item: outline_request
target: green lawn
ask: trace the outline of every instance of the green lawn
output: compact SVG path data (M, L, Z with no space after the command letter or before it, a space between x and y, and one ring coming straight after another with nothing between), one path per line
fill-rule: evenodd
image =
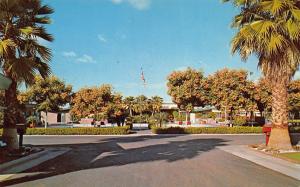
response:
M285 158L288 160L298 163L300 163L300 152L295 152L297 153L283 153L279 154L280 157Z

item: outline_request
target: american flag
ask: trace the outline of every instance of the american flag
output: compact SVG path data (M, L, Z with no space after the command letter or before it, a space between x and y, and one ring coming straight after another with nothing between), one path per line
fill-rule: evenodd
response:
M144 75L144 73L142 67L141 68L141 80L143 81L144 87L146 85L146 81Z

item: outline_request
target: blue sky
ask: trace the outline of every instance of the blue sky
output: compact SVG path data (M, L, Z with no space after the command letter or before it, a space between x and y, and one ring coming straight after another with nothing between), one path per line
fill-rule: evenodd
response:
M181 70L187 67L192 67L198 69L202 68L207 75L225 67L232 68L243 68L254 73L251 78L255 80L260 76L256 66L256 58L251 59L246 63L242 62L238 56L232 56L230 52L230 41L235 32L230 27L230 22L237 11L229 4L222 4L220 0L87 0L48 0L43 2L55 8L55 12L51 17L54 21L47 29L54 35L55 40L52 44L46 43L53 51L53 59L51 64L53 73L73 86L75 91L85 86L98 86L105 83L112 84L115 90L126 96L143 94L148 96L159 95L166 101L171 101L166 88L166 77L174 70ZM144 88L140 77L141 67L143 68L147 84Z

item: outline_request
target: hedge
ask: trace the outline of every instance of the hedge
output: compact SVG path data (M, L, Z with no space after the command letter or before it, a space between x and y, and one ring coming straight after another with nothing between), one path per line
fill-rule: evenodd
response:
M48 129L42 128L27 128L26 135L122 135L129 134L129 126L123 126L125 127L121 127L101 128L96 128L92 127L86 128L46 128ZM2 135L2 129L0 129L0 135Z
M262 127L249 127L241 126L237 126L235 127L188 127L184 128L180 127L172 127L166 128L154 127L152 128L152 132L156 134L255 134L262 133ZM300 133L300 127L290 127L289 129L290 133Z
M180 127L176 127L162 128L154 127L153 129L152 127L152 132L156 134L241 134L258 133L262 133L262 127L190 127L184 128Z

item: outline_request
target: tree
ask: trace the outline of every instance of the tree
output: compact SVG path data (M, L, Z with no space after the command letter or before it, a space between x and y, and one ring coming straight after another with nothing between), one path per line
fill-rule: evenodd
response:
M149 109L149 106L147 100L149 99L146 96L142 95L138 96L135 99L135 103L133 107L133 111L141 115Z
M125 109L126 111L126 105L124 103L120 94L114 94L112 95L112 99L108 104L107 111L106 111L108 118L109 118L114 121L118 123L117 124L119 127L122 122L123 124L126 117Z
M272 108L272 92L270 84L269 84L267 79L263 78L260 78L255 86L256 90L255 99L257 106L257 107L260 112L262 116L264 112L271 112Z
M297 118L299 118L300 106L300 80L295 80L290 83L288 88L289 98L288 97L289 105L289 109L290 113L293 115L293 119L296 115Z
M3 71L4 75L12 80L10 87L5 92L5 105L7 109L4 114L4 125L3 138L7 143L9 149L18 149L18 144L16 128L17 119L16 118L19 112L18 108L17 91L17 87L18 83L25 82L26 84L30 84L34 83L34 77L37 72L44 77L48 76L50 73L50 69L48 65L51 59L51 50L37 42L41 39L52 42L53 38L50 34L49 35L43 25L48 24L51 22L48 16L49 14L53 13L53 9L46 5L42 5L40 0L0 0L0 64Z
M163 101L163 98L162 98L158 96L153 96L149 101L149 105L151 109L151 113L152 117L155 113L159 113L161 109Z
M127 110L128 108L129 112L129 113L131 117L133 116L132 112L135 104L135 98L132 96L128 96L130 97L126 97L124 100L124 103Z
M204 106L206 102L206 94L207 94L203 87L204 79L204 77L203 72L194 69L189 68L183 71L175 71L170 74L167 78L168 82L167 84L168 88L168 94L172 97L172 101L177 104L180 109L185 109L185 108L189 103L193 106Z
M0 91L0 124L2 127L3 123L3 116L4 118L3 108L1 107L4 107L4 99L5 99L4 95L4 91Z
M225 113L226 120L228 116L228 113L231 117L235 113L241 109L245 109L249 101L250 96L249 91L249 82L247 79L247 71L241 70L231 70L226 68L216 72L208 77L205 86L206 89L209 90L209 102L217 108L223 110Z
M44 79L40 76L36 76L34 81L35 83L29 87L26 91L20 94L19 99L21 103L31 103L36 104L36 108L38 112L43 111L46 113L45 125L45 129L47 126L47 113L50 112L57 112L61 109L60 108L69 103L71 99L72 90L72 86L68 85L64 85L66 84L61 80L54 76L49 77Z
M113 98L114 99L112 86L107 84L104 84L99 87L83 88L74 94L71 100L71 109L70 111L72 115L73 115L78 119L90 116L107 116L108 118L109 108L109 104L113 102Z
M272 86L272 131L269 143L267 148L274 149L292 149L291 142L288 130L288 92L287 87L291 79L299 66L300 59L300 55L299 51L300 47L299 39L300 33L300 5L299 1L291 0L280 1L276 0L223 0L226 1L231 1L234 5L240 9L240 12L233 20L232 26L238 30L232 41L232 53L238 53L245 62L251 54L258 56L258 65Z

